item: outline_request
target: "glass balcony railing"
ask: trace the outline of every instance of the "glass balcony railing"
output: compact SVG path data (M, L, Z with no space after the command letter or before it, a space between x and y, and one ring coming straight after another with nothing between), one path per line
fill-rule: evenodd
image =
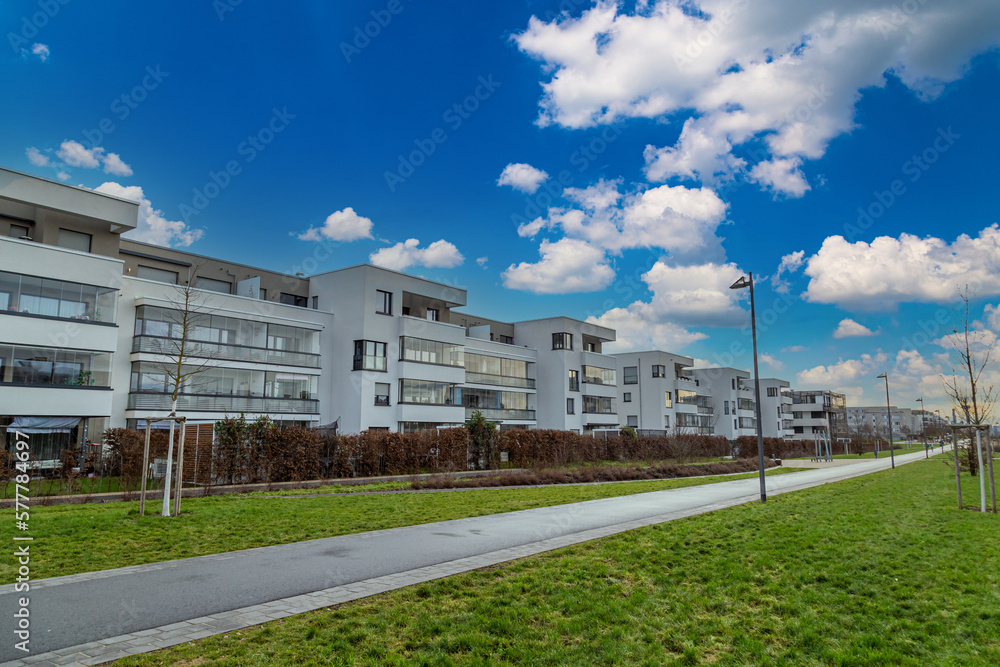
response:
M227 345L194 341L187 341L185 355L194 358L207 358L225 360L276 364L314 368L320 368L320 355L308 353L243 346ZM133 337L132 352L145 352L155 354L175 354L180 341L175 339L155 337L142 335Z
M219 395L205 395L181 394L178 398L178 410L197 412L218 412L237 413L242 412L272 414L280 413L303 414L319 414L319 401L315 399L300 399ZM151 393L129 393L128 410L168 410L172 408L171 394Z
M523 378L466 371L466 382L471 383L510 387L521 388L534 389L536 385L535 379L531 378Z
M481 412L484 418L488 419L511 420L536 420L536 410L516 409L508 409L486 408L466 407L466 418L472 417L473 413L477 411Z

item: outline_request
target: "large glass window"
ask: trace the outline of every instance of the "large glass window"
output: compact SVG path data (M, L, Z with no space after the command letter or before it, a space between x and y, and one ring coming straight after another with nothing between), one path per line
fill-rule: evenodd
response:
M612 386L616 386L616 371L613 369L609 369L592 366L583 366L584 382L586 383Z
M652 365L652 378L666 378L666 366L662 365Z
M0 382L18 384L70 386L95 386L106 387L110 386L111 353L59 349L53 348L0 345Z
M638 366L631 366L629 367L623 367L623 382L625 385L638 384Z
M665 395L665 407L667 408L671 408L672 406L672 392L666 390Z
M399 403L408 403L442 405L462 405L462 389L455 384L415 379L400 379Z
M583 412L597 414L612 414L616 413L616 403L615 399L609 397L587 396L583 396Z
M571 333L560 332L560 333L552 333L552 349L562 349L573 350L573 337Z
M78 283L0 272L0 307L4 312L89 321L114 323L116 318L117 290Z
M741 410L755 410L755 401L750 399L740 398L738 400L738 408Z
M226 367L211 367L189 375L181 387L180 393L205 396L233 396L296 399L315 399L318 391L318 376L295 373L230 368ZM159 363L147 362L133 362L132 367L130 393L169 393L173 391L173 384L166 367ZM184 366L181 373L189 373L198 369L194 366Z
M580 391L579 383L579 371L572 369L568 371L568 387L570 391Z
M463 345L410 337L400 337L400 356L401 360L443 365L465 367L464 350Z
M279 303L301 307L308 307L308 298L305 296L301 296L282 292L279 296Z
M390 406L390 383L375 383L375 388L374 405L379 406Z
M353 370L364 370L387 371L386 343L382 342L362 340L357 340L355 344L353 363Z
M528 410L528 397L526 393L480 389L472 389L467 387L462 390L463 403L466 407L486 409L505 409Z
M387 291L377 290L376 305L376 313L391 315L392 313L392 293Z

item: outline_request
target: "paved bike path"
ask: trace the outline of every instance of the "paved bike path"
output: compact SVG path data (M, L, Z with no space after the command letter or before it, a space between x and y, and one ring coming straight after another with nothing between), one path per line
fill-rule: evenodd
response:
M31 657L15 649L11 631L0 646L0 661L18 661L11 664L92 664L274 619L640 527L758 500L759 480L754 478L336 537L41 580L30 583ZM818 469L766 478L768 497L887 469L889 459L860 460L853 465ZM11 620L20 596L11 584L0 586L0 617ZM923 452L896 456L897 465L924 458ZM44 558L44 541L32 544L32 559ZM289 511L294 511L294 499L289 499Z

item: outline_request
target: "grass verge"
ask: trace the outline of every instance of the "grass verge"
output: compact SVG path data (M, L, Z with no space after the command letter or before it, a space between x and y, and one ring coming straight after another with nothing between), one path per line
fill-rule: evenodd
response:
M884 472L771 498L766 504L752 504L639 530L543 554L511 564L454 577L120 661L126 665L424 664L447 665L541 664L898 665L1000 665L1000 550L992 548L1000 531L1000 516L954 509L954 476L941 461L922 461Z
M36 544L44 544L44 557L32 560L32 578L45 578L340 535L512 511L752 477L757 473L743 475L618 483L600 485L477 490L445 493L404 493L385 495L354 495L285 498L280 495L252 494L183 499L181 518L160 518L160 501L147 502L145 516L139 516L137 502L36 507L31 508L31 534ZM0 538L9 544L14 524L13 509L0 510ZM16 575L16 559L4 559L0 564L0 583L12 583ZM778 468L768 474L792 473L795 469ZM318 490L300 490L298 494L311 494Z

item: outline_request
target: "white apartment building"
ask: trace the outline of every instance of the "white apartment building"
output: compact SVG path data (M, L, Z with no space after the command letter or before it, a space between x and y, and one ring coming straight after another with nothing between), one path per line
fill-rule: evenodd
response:
M720 368L693 368L691 373L700 386L704 387L711 396L714 413L714 434L732 440L745 435L756 436L756 405L753 383L748 372L734 368L722 367Z
M644 432L692 433L710 435L714 432L713 400L708 388L700 384L691 373L693 358L667 352L655 350L617 354L619 422Z
M791 384L784 380L773 378L760 378L762 435L766 438L789 438L794 434L792 419L792 398L786 393ZM753 387L752 379L749 385Z
M889 438L889 422L888 413L891 412L891 421L893 438L898 440L904 437L918 437L922 431L920 410L915 410L893 406L889 408L885 406L864 406L847 408L847 422L851 435L856 435L862 437L872 437ZM931 419L925 416L926 424L932 423Z
M823 390L795 390L786 392L792 403L792 434L787 438L793 440L816 440L823 437L833 440L849 437L847 423L846 398L844 394Z

